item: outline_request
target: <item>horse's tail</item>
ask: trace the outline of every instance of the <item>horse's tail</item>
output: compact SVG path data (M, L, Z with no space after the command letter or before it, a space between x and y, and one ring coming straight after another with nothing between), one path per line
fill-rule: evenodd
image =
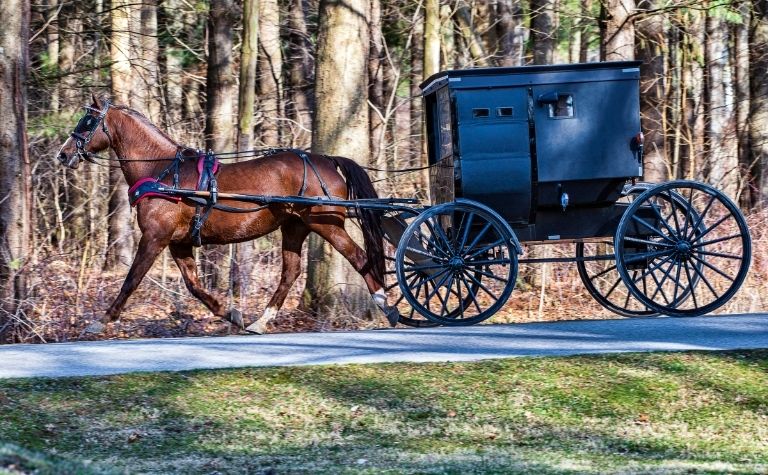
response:
M383 241L383 231L380 212L360 207L355 210L362 229L368 265L374 276L378 281L384 284L385 263ZM379 198L367 173L356 163L351 159L335 156L337 157L329 157L337 166L346 180L348 192L348 200L361 199Z

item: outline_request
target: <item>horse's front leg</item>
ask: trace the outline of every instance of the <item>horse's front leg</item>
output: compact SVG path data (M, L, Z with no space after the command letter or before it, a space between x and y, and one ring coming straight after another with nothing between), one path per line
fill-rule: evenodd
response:
M186 287L195 297L199 300L216 316L232 323L241 328L245 326L244 325L241 313L235 309L225 312L222 304L220 300L205 290L199 280L196 263L193 252L193 248L191 244L171 244L169 247L172 257L179 268Z
M158 256L168 244L167 240L159 239L157 237L144 234L141 239L134 260L118 295L108 309L103 323L108 323L118 319L128 298L135 290Z

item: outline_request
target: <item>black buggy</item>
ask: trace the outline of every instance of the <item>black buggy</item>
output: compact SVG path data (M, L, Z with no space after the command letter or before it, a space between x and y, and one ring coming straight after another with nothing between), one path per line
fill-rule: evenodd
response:
M692 316L711 312L730 300L745 279L750 264L751 246L747 225L737 206L729 198L709 185L685 180L656 184L638 182L643 173L643 144L639 106L639 61L461 70L437 73L421 85L425 106L432 206L391 211L385 219L386 236L396 251L390 260L388 289L399 287L400 322L413 326L474 324L490 317L505 304L515 286L520 262L576 262L580 277L591 295L606 308L625 316ZM574 258L520 259L522 244L570 243L576 244Z

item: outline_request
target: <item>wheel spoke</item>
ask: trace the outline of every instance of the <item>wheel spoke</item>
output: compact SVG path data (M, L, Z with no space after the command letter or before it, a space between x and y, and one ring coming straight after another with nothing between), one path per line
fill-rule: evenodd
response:
M504 239L500 239L492 243L484 246L478 250L469 255L465 256L465 260L469 260L482 254L487 252L495 247L503 245L505 243ZM473 248L469 248L465 251L461 253L468 252Z
M705 284L709 289L712 294L714 295L715 299L719 299L719 296L709 281L706 277L697 266L692 265L692 267L695 272L699 277ZM695 293L693 289L691 290Z
M675 247L673 244L665 243L658 241L654 241L637 238L629 236L625 236L624 240L627 241L638 243L671 248Z
M633 254L629 255L624 258L624 264L639 262L650 258L654 258L666 255L669 255L674 251L670 250L664 250L660 251L656 251L642 254L638 253Z
M729 276L719 269L713 266L704 260L700 258L696 255L695 254L691 256L705 266L709 268L724 277L732 282L734 282L733 278Z
M605 296L606 299L608 299L613 292L618 286L621 281L621 279L617 279L608 291Z
M691 228L692 230L690 234L686 235L686 240L689 240L693 238L696 230L700 226L709 210L711 206L714 202L716 198L716 195L709 195L711 196L709 201L705 207L703 211L699 216L694 224Z
M741 238L743 236L740 232L739 234L736 234L707 241L702 242L695 244L690 247L695 248L697 248L705 246L711 244L713 244L733 239L737 238Z
M431 254L420 249L415 248L408 246L406 249L406 253L412 253L425 257L432 259L438 259L436 260L444 259L444 258Z
M693 242L695 243L699 241L716 227L723 223L723 222L731 216L732 215L728 214L726 215L725 215L721 218L715 223L702 232Z
M690 288L690 294L694 304L694 308L699 308L699 306L696 295L696 289L695 289L693 276L691 274L690 269L688 265L688 261L683 263L688 280L688 284ZM696 266L691 266L694 267Z
M465 288L467 289L468 293L472 300L477 310L478 314L483 312L482 311L482 310L476 298L475 292L474 292L464 276L464 273L460 273L459 277L464 284Z
M498 297L495 296L481 281L477 279L466 271L465 269L462 273L470 278L473 282L476 285L483 290L492 298L496 301L498 301Z
M506 283L508 282L508 279L502 278L490 272L485 271L481 269L472 268L472 272L473 272L489 278L494 279L501 282Z
M613 270L617 268L615 264L609 267L590 277L590 280L593 281L596 279Z
M704 255L716 257L729 258L727 259L743 260L743 257L738 255L723 253L709 251L699 250L695 252L700 255Z
M677 216L675 201L671 190L668 190L667 193L672 211L671 210L671 215L673 218L675 224L676 234L679 235L685 235L681 232L679 220Z
M462 226L464 226L460 243L457 247L458 252L462 254L465 252L464 250L471 228L472 222L474 219L474 213L469 213L467 218L466 223L462 222Z
M435 264L412 265L407 267L404 266L405 271L415 271L428 270L440 268L445 268L446 265L443 263L437 263Z
M435 222L431 223L429 219L425 220L425 224L429 227L431 233L442 241L448 250L453 251L452 242L451 244L450 240L443 229L439 220L435 216ZM446 253L449 255L451 253Z
M504 265L511 264L512 259L508 258L503 258L501 259L496 259L477 261L470 261L466 264L476 266Z
M493 223L489 221L484 225L482 229L474 239L470 245L467 247L470 249L474 248L480 241L481 239L485 234L491 227Z
M670 242L670 243L674 243L674 241L657 228L651 225L644 220L640 219L637 215L632 215L632 219L637 222L644 226L655 233L660 237Z
M671 236L676 236L676 231L671 227L667 221L662 215L658 207L658 203L649 203L655 214L658 218L662 224L667 230Z

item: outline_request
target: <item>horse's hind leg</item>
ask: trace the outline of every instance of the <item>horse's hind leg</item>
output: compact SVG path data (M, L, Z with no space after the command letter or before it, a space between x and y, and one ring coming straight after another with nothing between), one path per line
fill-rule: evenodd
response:
M126 277L119 293L106 312L104 323L108 323L117 320L127 300L137 287L143 278L149 270L157 257L162 251L166 247L167 243L150 235L144 234L141 239L137 251L130 269Z
M266 333L268 322L275 317L283 304L291 287L300 274L301 270L301 255L303 243L310 231L303 222L295 220L285 224L281 228L282 236L282 271L280 283L260 318L245 329L250 332L260 334Z
M310 229L328 241L337 251L343 255L363 278L376 305L380 308L387 318L391 326L395 326L400 318L397 309L388 305L386 294L383 287L383 283L376 278L368 261L365 251L358 246L345 230L342 221L341 225L334 223L316 223L310 224Z
M186 287L189 291L209 309L215 316L229 321L242 328L244 326L241 314L234 310L224 313L222 304L219 300L204 289L199 280L192 246L189 244L171 244L169 247L172 257L179 268Z

